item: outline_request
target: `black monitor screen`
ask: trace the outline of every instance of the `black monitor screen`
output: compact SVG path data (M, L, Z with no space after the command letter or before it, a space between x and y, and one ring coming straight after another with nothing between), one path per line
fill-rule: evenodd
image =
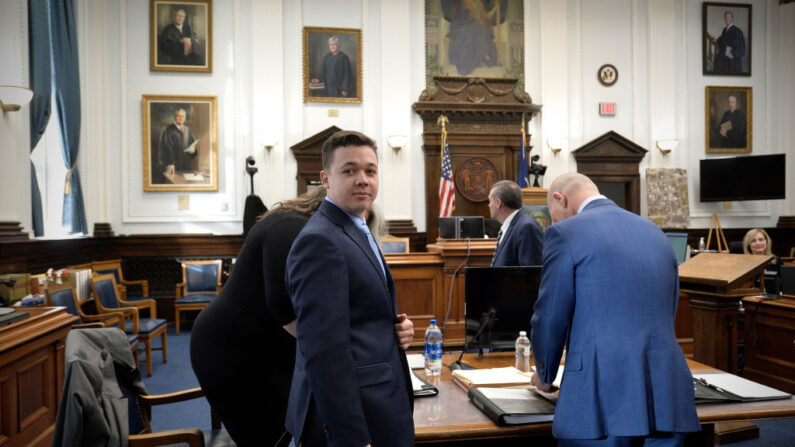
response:
M775 155L749 156L700 160L700 198L701 202L781 199L785 199L785 183L786 161L785 154L773 154Z
M445 239L458 238L483 238L485 233L484 218L481 216L454 216L450 217L439 217L439 231L440 237Z
M472 339L484 321L487 327L473 346L493 347L498 348L513 347L520 330L530 334L530 322L533 312L533 307L537 299L541 275L541 266L524 266L522 267L470 267L466 269L465 302L466 332L467 342ZM493 317L489 314L493 308Z

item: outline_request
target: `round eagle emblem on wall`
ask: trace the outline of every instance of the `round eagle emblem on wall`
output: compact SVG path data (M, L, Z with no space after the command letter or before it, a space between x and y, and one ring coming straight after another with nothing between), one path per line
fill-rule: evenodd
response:
M618 76L618 70L614 65L610 64L603 64L598 70L597 77L600 83L604 86L609 87L613 85L617 82Z

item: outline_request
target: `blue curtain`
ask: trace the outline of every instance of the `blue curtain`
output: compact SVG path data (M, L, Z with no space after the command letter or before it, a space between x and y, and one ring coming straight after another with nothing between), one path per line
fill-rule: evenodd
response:
M52 79L51 64L49 12L49 0L29 0L28 4L29 32L29 59L30 87L35 92L30 107L30 151L32 152L44 133L51 115L51 85ZM35 167L32 161L30 161L32 200L32 215L34 234L38 236L43 236L42 202Z
M77 32L74 15L74 5L72 0L50 0L50 7L52 39L51 38L54 79L55 101L58 112L62 139L62 152L67 171L65 182L62 224L71 233L88 233L81 187L77 167L81 120L81 112L78 57L77 46Z

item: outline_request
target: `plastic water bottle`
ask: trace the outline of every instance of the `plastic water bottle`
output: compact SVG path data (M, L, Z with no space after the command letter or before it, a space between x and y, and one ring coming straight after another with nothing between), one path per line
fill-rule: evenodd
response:
M442 364L442 334L438 326L436 325L437 321L432 318L425 334L425 372L427 376L438 376L441 374Z
M701 237L698 244L698 250L700 251L704 251L706 247L705 246L705 242L703 237Z
M530 369L529 359L530 361L531 345L530 341L525 331L520 331L519 336L515 343L515 355L516 361L515 366L518 370L529 373Z

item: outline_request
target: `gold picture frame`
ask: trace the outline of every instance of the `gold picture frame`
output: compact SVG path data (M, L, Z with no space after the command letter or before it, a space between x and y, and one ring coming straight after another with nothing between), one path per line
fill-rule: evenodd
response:
M157 72L189 72L212 73L213 50L212 39L212 0L150 0L150 71Z
M752 87L705 86L705 143L706 153L752 153L752 118L753 106Z
M303 27L303 80L304 102L351 103L362 103L362 38L360 29L317 27ZM334 72L332 73L323 67L334 67ZM334 38L337 43L336 48L331 44Z
M198 191L218 191L219 180L218 161L218 145L217 96L142 95L143 157L143 183L145 192Z

